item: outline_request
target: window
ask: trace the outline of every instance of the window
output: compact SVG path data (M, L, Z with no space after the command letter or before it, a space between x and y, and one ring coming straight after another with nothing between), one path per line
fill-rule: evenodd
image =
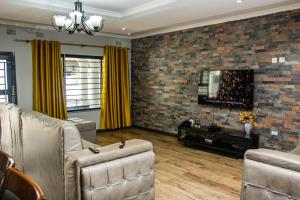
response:
M101 90L102 68L102 57L91 56L69 55L64 55L62 56L64 68L65 85L67 106L67 111L73 111L95 109L99 109L101 102Z
M14 53L8 52L0 52L0 102L8 102L17 104L17 100L16 81L15 64Z

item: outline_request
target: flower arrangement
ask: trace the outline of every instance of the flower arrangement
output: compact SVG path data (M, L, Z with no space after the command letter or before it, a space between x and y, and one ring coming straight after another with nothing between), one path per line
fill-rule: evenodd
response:
M241 113L240 114L240 121L244 123L250 123L254 126L256 126L255 115L253 112L243 112Z

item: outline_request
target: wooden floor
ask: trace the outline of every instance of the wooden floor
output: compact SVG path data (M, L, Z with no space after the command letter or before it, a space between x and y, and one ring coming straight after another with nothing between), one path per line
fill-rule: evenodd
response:
M97 139L100 145L105 145L118 142L122 139L131 139L135 138L148 140L153 143L156 157L155 168L155 191L156 200L239 200L243 163L243 160L234 159L198 150L191 149L186 147L174 137L168 136L145 130L130 128L132 129L127 129L108 132L103 132L98 134Z

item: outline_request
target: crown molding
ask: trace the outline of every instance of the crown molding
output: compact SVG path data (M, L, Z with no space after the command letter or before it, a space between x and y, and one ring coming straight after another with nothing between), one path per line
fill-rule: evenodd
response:
M125 19L134 15L137 15L154 9L158 9L165 6L176 3L178 1L176 0L153 0L153 1L125 10L121 12L112 11L103 9L99 9L97 8L84 5L84 8L85 12L92 14L102 15L103 17L122 20L120 19ZM63 0L51 0L50 4L49 1L34 0L12 0L10 1L16 4L28 6L40 9L45 9L57 12L66 13L70 12L74 7L74 3L62 1Z
M134 33L131 35L131 39L135 39L149 36L162 34L172 32L183 30L200 27L227 22L232 21L236 21L250 18L262 16L275 13L286 11L299 9L300 7L300 3L295 3L288 5L284 6L256 11L253 11L245 14L241 14L232 16L222 17L218 17L214 19L210 19L199 21L195 23L187 23L183 25L182 24L180 25L163 28L154 29L149 31L142 32L138 32Z
M0 23L1 25L18 27L31 28L37 30L48 30L55 31L52 26L41 24L37 24L25 22L17 21L13 20L1 19L0 17ZM107 32L98 32L94 34L96 35L94 36L101 36L117 38L124 39L131 39L131 36L125 35L116 34ZM77 33L80 34L84 34L82 31L81 33Z

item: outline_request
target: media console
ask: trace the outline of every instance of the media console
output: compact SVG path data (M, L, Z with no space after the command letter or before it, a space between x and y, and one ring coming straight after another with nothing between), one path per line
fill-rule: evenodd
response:
M234 130L230 130L226 129L225 131L214 132L208 131L208 127L194 128L187 126L183 126L186 124L183 124L178 127L178 140L183 141L185 146L194 148L198 148L210 150L215 151L233 157L238 158L242 157L247 149L254 149L258 148L259 140L259 136L256 134L252 134L249 138L245 138L245 133Z

